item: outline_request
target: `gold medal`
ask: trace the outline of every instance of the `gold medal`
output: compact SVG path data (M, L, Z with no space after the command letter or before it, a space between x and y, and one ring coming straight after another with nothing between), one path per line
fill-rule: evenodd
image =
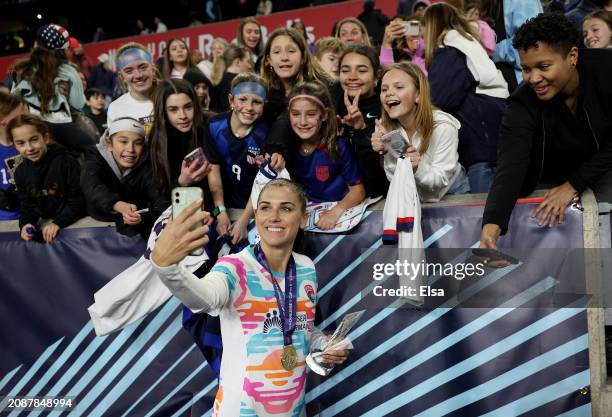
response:
M282 352L281 363L284 369L288 371L292 371L295 367L297 362L297 353L293 345L285 345Z

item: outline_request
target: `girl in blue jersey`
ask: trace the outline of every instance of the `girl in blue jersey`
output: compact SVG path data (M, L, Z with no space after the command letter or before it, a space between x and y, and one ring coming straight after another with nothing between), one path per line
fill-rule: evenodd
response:
M263 161L264 156L263 147L268 130L266 125L261 119L266 98L266 92L263 82L257 75L250 73L236 75L232 82L229 97L231 111L219 114L211 118L205 131L204 140L205 151L212 168L208 180L217 215L217 229L220 234L231 233L234 245L245 238L248 223L253 214L253 208L249 199L256 174L257 175L259 162ZM242 215L230 229L230 220L225 207L244 209ZM272 158L276 163L273 168L284 168L284 160L279 167L278 161L281 155L273 154Z
M322 229L332 229L343 212L364 200L366 194L352 149L342 137L337 137L337 123L332 100L327 88L319 82L304 82L296 85L289 96L288 110L291 127L300 140L299 144L293 152L290 164L290 171L292 178L302 185L310 201L324 202L337 201L337 205L320 216L317 226Z

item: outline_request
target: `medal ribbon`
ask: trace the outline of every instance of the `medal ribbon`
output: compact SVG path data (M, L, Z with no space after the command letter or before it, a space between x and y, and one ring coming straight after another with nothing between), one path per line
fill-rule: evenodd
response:
M296 265L292 255L287 265L285 273L285 296L283 296L280 286L274 277L266 259L265 254L258 243L254 248L255 255L258 261L270 275L271 280L273 284L275 294L280 314L283 334L284 346L292 345L292 335L296 326L297 317L296 306L297 305L296 288L297 284Z

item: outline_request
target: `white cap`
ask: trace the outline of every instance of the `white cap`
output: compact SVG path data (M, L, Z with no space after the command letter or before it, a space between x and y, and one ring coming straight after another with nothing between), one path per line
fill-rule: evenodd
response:
M119 118L112 121L110 123L107 130L107 137L111 138L110 137L114 134L121 131L127 131L136 133L145 138L146 134L145 129L142 123L135 119L127 117L123 118Z

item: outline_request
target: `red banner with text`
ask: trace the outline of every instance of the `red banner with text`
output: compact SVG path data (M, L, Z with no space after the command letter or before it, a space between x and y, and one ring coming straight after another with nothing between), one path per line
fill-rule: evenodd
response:
M85 54L97 64L97 57L103 53L109 54L113 63L116 51L120 46L128 42L138 42L144 44L157 59L163 50L168 40L174 37L179 37L185 40L190 49L199 49L206 60L209 55L212 42L217 37L222 37L231 42L236 36L239 19L209 24L191 28L174 29L164 33L121 38L84 45ZM262 26L263 38L267 40L267 35L279 27L289 27L296 18L301 19L305 25L310 43L314 43L318 38L331 35L332 26L339 20L346 17L357 17L362 11L363 1L355 0L321 6L299 9L256 17ZM398 0L379 0L375 6L390 18L395 16ZM9 67L21 56L0 57L0 79L3 79Z

